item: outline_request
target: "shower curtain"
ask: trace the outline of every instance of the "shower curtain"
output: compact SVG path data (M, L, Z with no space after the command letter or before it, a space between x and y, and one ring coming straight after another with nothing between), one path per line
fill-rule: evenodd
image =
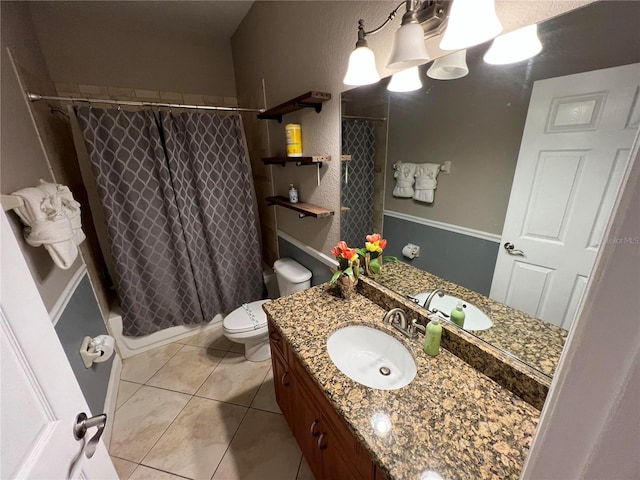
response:
M341 223L341 238L346 241L348 245L359 245L364 243L366 235L373 233L373 201L375 174L375 137L373 124L367 121L344 119L342 123L342 154L351 155L350 162L342 162L342 179L341 198L342 206L349 208Z
M261 298L263 290L259 241L253 204L255 198L240 116L197 113L155 113L150 111L128 112L119 110L78 107L75 110L89 154L107 224L111 254L114 259L123 320L123 334L130 336L143 336L171 326L207 322L220 313L226 314L243 303Z

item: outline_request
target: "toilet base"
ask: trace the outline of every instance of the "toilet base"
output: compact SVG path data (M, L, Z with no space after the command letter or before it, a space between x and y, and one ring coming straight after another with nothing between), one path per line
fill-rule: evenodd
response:
M245 357L248 361L255 362L262 362L267 360L271 358L270 343L268 339L267 340L259 343L253 344L245 344Z

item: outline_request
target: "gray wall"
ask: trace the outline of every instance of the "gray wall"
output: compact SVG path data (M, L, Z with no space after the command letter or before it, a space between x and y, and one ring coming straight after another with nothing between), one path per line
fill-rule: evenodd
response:
M0 192L7 195L21 188L37 185L39 180L53 181L53 177L34 122L43 116L50 116L47 105L43 103L27 105L18 77L13 68L7 49L11 48L19 67L22 80L27 82L26 87L37 90L44 94L54 94L53 85L50 81L34 30L26 2L2 2L1 29L1 99L0 105L1 119L0 177ZM63 270L57 267L43 247L31 247L25 243L22 233L22 225L14 213L9 213L8 217L40 295L48 311L53 307L74 274L83 263L79 257L69 270Z
M539 28L544 50L531 60L505 66L487 65L482 58L490 42L467 50L468 76L454 81L432 80L425 75L429 65L419 67L424 88L415 92L390 95L388 155L386 172L385 209L501 235L533 83L538 80L638 62L640 49L637 33L640 4L636 2L617 2L600 2L543 23ZM411 199L394 198L391 193L394 185L392 164L398 161L420 163L436 163L453 162L451 175L439 174L434 204L421 203Z
M388 242L385 255L396 256L399 260L453 282L472 290L488 296L490 291L491 284L499 247L499 243L412 222L385 215L384 220L384 235ZM420 256L414 259L408 259L402 256L402 248L408 243L412 243L421 247Z
M86 274L75 290L55 328L57 334L70 364L91 411L95 415L103 412L112 365L113 357L102 363L94 363L89 369L85 368L79 352L82 341L85 336L94 337L107 334L98 306L87 275Z
M280 237L278 237L278 243L280 255L280 258L291 258L301 264L312 272L311 285L314 286L324 283L330 280L332 275L328 266L308 254L294 245Z

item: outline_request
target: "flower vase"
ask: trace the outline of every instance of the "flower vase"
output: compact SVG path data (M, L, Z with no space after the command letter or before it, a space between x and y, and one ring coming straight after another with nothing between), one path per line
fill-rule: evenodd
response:
M337 282L338 290L340 297L346 300L351 300L357 294L356 287L358 280L348 276L349 275L343 275L339 277Z
M364 257L364 273L368 276L374 276L375 274L372 269L370 263L372 261L370 252L367 252ZM380 269L381 272L382 264L382 254L377 257L379 263Z

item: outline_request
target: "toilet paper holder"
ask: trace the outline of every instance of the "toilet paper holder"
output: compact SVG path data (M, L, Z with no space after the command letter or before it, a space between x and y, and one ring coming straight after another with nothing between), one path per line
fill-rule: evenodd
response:
M80 353L85 368L90 368L93 363L100 363L109 359L113 353L114 349L114 338L107 335L100 335L94 338L87 336L85 336L81 344Z

